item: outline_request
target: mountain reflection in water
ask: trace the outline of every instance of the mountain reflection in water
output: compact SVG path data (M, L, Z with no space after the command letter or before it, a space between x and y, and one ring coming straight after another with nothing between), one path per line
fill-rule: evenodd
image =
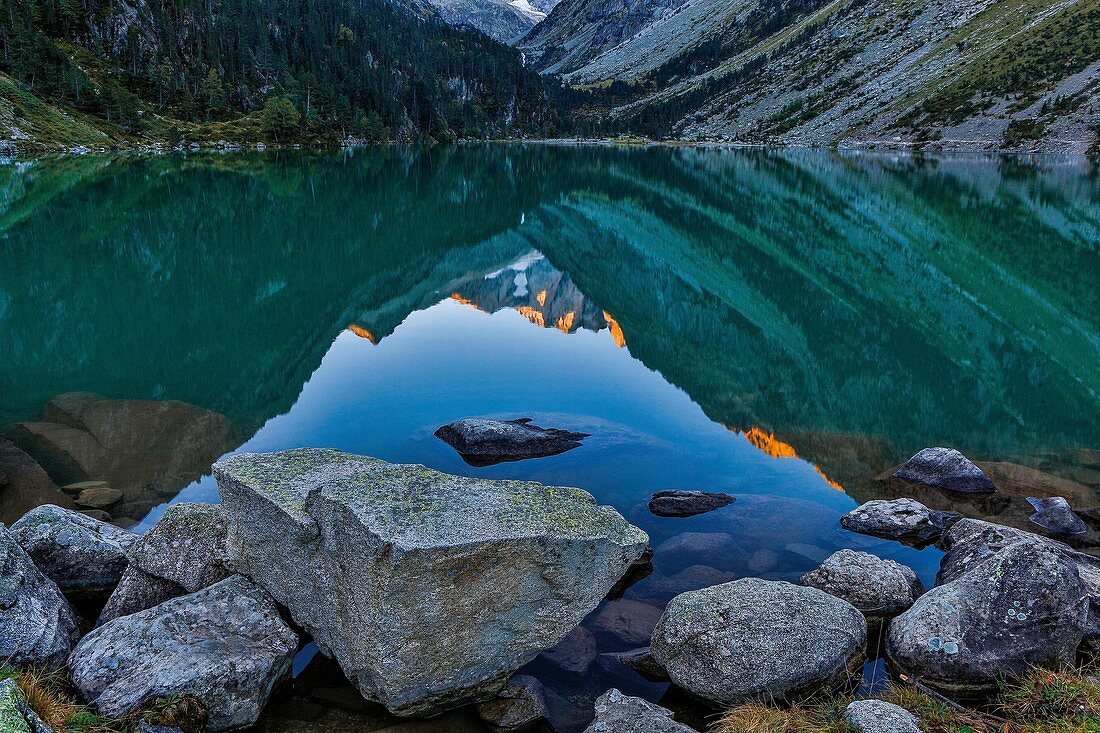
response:
M48 400L77 390L126 400L179 400L230 418L245 451L319 444L463 474L582 486L651 533L655 570L584 624L601 653L643 645L659 608L677 592L748 575L795 580L838 548L853 546L906 562L931 582L939 556L843 532L837 518L860 501L908 491L876 476L926 445L951 445L979 460L1009 491L963 503L938 495L917 496L924 502L1027 527L1025 494L1060 494L1079 507L1099 505L1100 311L1100 180L1079 162L1048 160L1039 165L980 158L915 159L813 152L574 148L508 145L422 150L388 148L333 155L299 154L48 160L0 166L0 426L39 421ZM431 433L442 424L472 416L516 417L593 434L582 447L557 457L479 468L466 465ZM600 659L579 682L541 658L531 669L568 699L586 699L611 684L653 698L664 690ZM644 507L650 493L667 487L728 491L739 497L732 506L690 519L656 519ZM151 500L218 500L214 481L189 464L170 487L160 473ZM11 502L12 486L0 490L0 519L9 523L35 499ZM582 727L586 709L579 703L555 711L564 730ZM53 478L35 474L34 492Z

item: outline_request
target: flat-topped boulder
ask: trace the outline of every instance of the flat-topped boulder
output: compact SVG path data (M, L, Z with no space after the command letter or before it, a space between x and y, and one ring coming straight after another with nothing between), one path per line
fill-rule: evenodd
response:
M418 465L398 465L333 450L301 449L269 454L238 454L214 466L229 526L229 548L237 569L256 579L309 631L323 652L334 657L363 695L402 715L426 715L493 696L511 673L560 641L590 612L647 547L648 536L582 490L517 481L496 481L447 475Z
M465 418L436 429L435 435L455 449L468 464L475 466L486 466L504 462L556 455L580 446L588 434L553 428L545 428L531 424L531 418L511 420L498 420L482 418Z
M960 519L959 513L934 510L911 498L900 498L889 500L871 500L843 515L840 520L842 528L857 533L897 541L920 549L936 542L951 525Z
M132 533L83 514L53 505L44 505L30 511L12 526L11 530L20 544L27 552L37 567L56 583L63 593L75 598L105 598L117 584L128 564L127 551L140 538Z
M955 493L968 494L997 492L997 487L981 469L956 449L941 447L923 448L892 475L909 483L915 483Z
M709 512L729 505L734 502L734 497L728 494L719 492L709 492L694 490L665 490L654 493L647 506L653 514L663 517L689 517Z

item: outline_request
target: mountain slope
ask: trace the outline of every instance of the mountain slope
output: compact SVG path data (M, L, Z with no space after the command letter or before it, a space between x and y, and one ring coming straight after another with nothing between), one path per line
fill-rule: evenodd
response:
M194 133L187 125L237 122L247 136L304 141L352 136L370 139L447 139L548 131L554 117L541 81L523 66L517 52L474 31L446 26L425 1L353 0L222 0L214 6L204 0L123 0L108 3L61 0L7 0L6 22L0 25L0 70L40 100L104 119L131 135L172 139ZM232 128L218 130L219 135L241 132Z
M591 94L597 127L684 139L803 145L882 143L916 143L932 147L1037 149L1083 152L1095 145L1100 119L1100 0L896 0L887 4L860 0L689 0L668 11L656 0L647 4L653 18L640 28L605 8L606 0L568 0L518 44L543 72L562 73L566 81L582 90L617 83L614 95ZM580 38L596 33L615 37L617 27L622 40L599 49L556 59L549 50L561 33Z
M468 26L479 30L497 41L507 43L523 36L537 23L546 18L546 13L523 0L430 0L433 7L443 20L453 26Z

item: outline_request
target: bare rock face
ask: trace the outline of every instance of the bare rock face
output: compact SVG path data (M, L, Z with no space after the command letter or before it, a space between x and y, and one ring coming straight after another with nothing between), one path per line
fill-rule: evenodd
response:
M887 656L896 668L930 686L963 695L978 695L994 690L998 679L1026 673L1031 667L1057 669L1073 663L1087 627L1090 601L1074 564L1041 537L1012 543L947 583L936 586L890 624L887 640Z
M72 597L91 598L105 598L118 583L128 564L127 552L139 539L136 535L80 513L52 505L45 505L30 511L11 527L12 532L38 568L54 581L62 592Z
M912 569L891 560L883 559L871 554L844 549L833 554L819 567L801 578L800 584L816 588L850 603L863 613L872 632L880 627L883 621L890 619L910 608L925 590L923 585Z
M89 633L74 649L69 660L74 687L106 717L120 717L140 709L152 698L173 695L194 695L204 706L210 731L232 730L255 723L274 686L286 677L299 640L294 632L286 625L270 595L243 576L234 576L199 592L173 599L153 608L111 621Z
M595 719L584 733L682 733L696 733L693 729L674 720L672 712L643 699L625 695L617 689L613 688L598 698L595 704Z
M967 494L996 492L997 488L981 469L955 449L940 447L922 449L892 475L910 483L917 483L952 492Z
M483 480L446 475L417 465L397 465L331 450L302 449L270 454L239 454L219 462L214 468L229 524L229 545L235 566L265 586L367 697L402 715L426 715L493 696L513 671L558 642L582 620L644 551L649 538L611 508L598 506L589 494L578 489L545 486L531 482Z
M842 516L839 523L845 530L900 542L920 549L936 542L947 528L961 517L957 513L933 510L909 497L890 500L871 500Z
M753 578L748 578L676 596L668 605L653 634L652 651L655 661L664 668L673 682L699 698L722 705L733 705L751 700L794 701L814 693L845 685L862 665L868 630L863 615L850 603L813 588Z
M228 557L226 520L221 505L180 503L171 506L157 523L130 549L131 563L99 616L98 626L118 617L150 608L171 598L200 590L231 576L233 572Z
M589 434L532 425L529 418L505 421L475 418L467 418L446 425L436 430L435 435L454 448L468 464L481 467L504 462L557 455L578 447Z
M0 524L0 660L13 665L33 665L50 668L62 666L79 637L77 621L68 602L55 583L39 570L8 528Z

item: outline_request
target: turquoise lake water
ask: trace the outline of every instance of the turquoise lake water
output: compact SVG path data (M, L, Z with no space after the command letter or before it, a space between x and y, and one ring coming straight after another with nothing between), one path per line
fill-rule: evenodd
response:
M237 437L216 452L325 446L460 474L583 487L651 534L654 571L586 621L603 653L641 646L659 609L678 592L748 575L795 581L835 550L851 546L906 563L931 585L940 555L841 531L837 519L863 501L897 494L876 476L928 445L952 445L974 459L1026 465L1075 484L1095 506L1100 475L1079 457L1100 444L1100 180L1087 162L1071 159L935 158L821 152L504 145L424 149L375 149L336 154L286 153L43 160L0 164L0 428L36 420L56 395L85 390L113 399L180 400L228 417ZM475 468L432 434L442 424L473 416L517 418L593 434L580 448L557 456ZM134 502L138 531L153 524L169 501L218 501L208 459L191 456L151 452L142 468L159 487L153 499ZM571 679L537 660L531 669L571 702L559 712L565 730L583 718L584 701L611 685L656 699L665 688L599 664ZM689 519L655 518L645 506L653 491L671 488L727 491L738 497L728 508ZM1005 507L966 506L963 513L1027 520ZM158 470L172 458L187 465L167 480Z

